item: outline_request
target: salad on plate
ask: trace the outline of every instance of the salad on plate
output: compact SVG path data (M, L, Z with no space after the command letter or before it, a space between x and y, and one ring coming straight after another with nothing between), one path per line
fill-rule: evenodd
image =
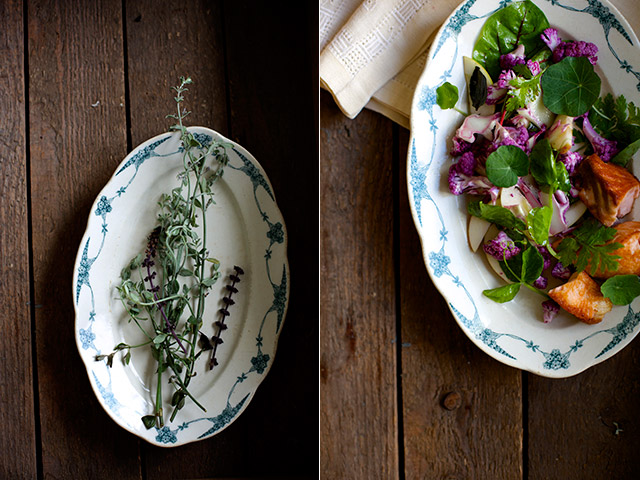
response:
M437 90L437 104L444 109L454 108L464 116L451 141L449 152L452 158L446 182L451 195L468 195L468 241L471 249L485 255L489 265L504 282L499 287L484 290L483 294L495 302L504 303L513 300L522 289L531 289L540 295L540 319L548 324L562 308L586 324L599 323L614 305L628 305L640 294L640 222L630 219L635 201L640 195L640 182L630 170L632 157L640 147L640 110L624 96L604 93L598 63L598 46L586 40L572 38L551 26L545 15L532 1L514 2L490 15L481 29L470 57L463 57L469 113L458 110L459 88L445 81Z

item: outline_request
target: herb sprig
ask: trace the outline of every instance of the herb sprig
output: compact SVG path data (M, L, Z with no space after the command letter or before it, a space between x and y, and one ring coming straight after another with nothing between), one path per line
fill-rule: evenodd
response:
M157 363L156 375L157 379L154 411L141 419L147 428L160 428L164 425L163 386L162 376L166 371L169 375L168 381L173 391L171 402L171 421L185 404L187 398L204 411L206 411L189 390L190 383L195 374L196 361L205 350L200 341L206 297L219 277L220 262L210 255L207 245L208 226L206 220L206 209L214 203L212 187L222 176L228 161L226 150L231 146L219 141L202 142L184 126L184 119L190 114L182 106L191 78L180 77L180 85L174 87L177 113L166 116L177 121L169 130L179 132L183 156L183 169L178 175L180 184L169 193L162 194L158 203L160 211L157 217L157 225L149 235L145 252L134 257L121 273L122 282L117 288L122 303L129 318L143 334L146 340L138 345L118 344L110 355L98 355L95 360L106 360L110 367L115 353L125 351L123 362L129 364L131 357L131 349L147 346Z

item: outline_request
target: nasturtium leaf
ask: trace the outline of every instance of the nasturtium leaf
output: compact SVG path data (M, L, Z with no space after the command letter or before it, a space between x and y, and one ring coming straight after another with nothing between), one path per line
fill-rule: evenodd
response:
M521 281L525 283L531 284L539 278L543 270L544 264L544 259L542 255L535 246L531 246L523 252L522 259L522 276Z
M498 78L501 70L499 61L501 55L512 52L520 44L524 45L526 56L535 55L539 50L546 48L539 35L550 25L543 12L529 0L519 2L515 2L499 10L488 18L481 29L478 39L475 44L472 56L474 60L483 65L493 79Z
M582 115L587 112L598 98L600 91L601 81L587 57L566 57L559 62L548 67L542 75L541 82L543 93L543 103L551 112L576 117Z
M527 215L527 228L533 240L540 245L544 245L548 242L550 225L551 225L552 213L552 209L548 206L546 206L533 208Z
M603 295L611 300L614 305L629 305L634 299L640 295L640 279L635 275L618 275L607 279L601 286L601 291Z
M498 303L504 303L512 300L516 296L520 289L521 285L520 283L513 283L492 289L484 290L483 293L485 296Z
M436 101L439 106L443 109L449 109L453 108L456 104L458 100L459 96L458 88L454 85L448 82L445 82L436 89Z
M486 167L487 177L496 187L510 187L516 184L519 176L527 175L529 170L529 160L525 152L515 145L503 145L489 155L486 162Z

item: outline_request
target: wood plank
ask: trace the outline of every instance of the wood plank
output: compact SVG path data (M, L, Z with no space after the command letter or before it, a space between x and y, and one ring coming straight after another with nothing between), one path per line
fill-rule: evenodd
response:
M469 340L458 326L446 303L430 280L423 261L421 246L409 209L406 184L406 148L409 140L407 130L401 129L400 143L402 150L400 156L400 297L401 301L402 383L405 478L521 479L523 474L522 449L522 427L521 372L501 364L484 353ZM440 228L436 221L433 228Z
M637 478L640 472L637 453L640 448L640 437L636 434L640 429L640 416L638 412L638 400L640 396L640 385L637 374L640 363L640 344L636 340L612 358L574 377L558 380L529 375L528 384L529 401L528 450L529 479L592 478Z
M349 120L339 111L329 94L321 92L321 252L321 446L321 474L327 478L382 479L399 478L398 434L396 372L396 329L393 228L394 221L393 150L392 122L368 110L361 112L355 120Z
M13 453L0 455L0 478L35 478L37 473L31 341L31 318L28 304L30 287L29 270L27 187L24 54L23 5L19 0L0 3L0 16L3 20L3 27L0 33L0 108L3 113L0 117L0 131L5 132L5 139L0 145L0 223L3 227L0 233L0 269L3 273L0 289L0 330L4 333L0 338L0 347L3 357L0 367L0 396L4 405L0 409L0 423L5 428L0 438L0 451ZM20 439L20 449L15 449L16 439Z
M35 299L41 305L36 314L37 362L38 366L43 474L44 478L140 478L137 440L113 422L99 404L89 384L86 372L78 356L74 331L74 314L70 281L76 255L92 202L126 153L126 130L121 2L113 0L104 2L84 1L75 2L34 0L28 4L29 92L33 251Z
M291 285L291 301L274 366L247 409L230 427L212 438L171 450L145 446L146 470L149 478L181 477L310 475L317 467L317 356L312 353L317 346L317 327L308 328L308 311L317 312L317 220L317 198L312 195L305 211L298 205L306 189L317 190L317 135L313 123L313 77L308 73L315 54L308 45L290 42L290 37L273 38L273 24L279 20L273 5L199 2L187 9L170 2L131 2L126 5L133 144L158 132L147 125L167 126L164 116L172 103L171 92L166 88L188 69L195 82L190 89L187 107L194 112L188 123L208 126L239 142L255 155L267 171L286 221L296 226L299 237L289 231L289 259L292 272L308 272L309 278ZM300 114L300 104L287 106L282 98L288 91L277 91L276 77L265 78L275 63L268 57L276 51L289 60L280 71L293 72L292 82L301 86L305 116ZM291 36L299 38L294 29L300 27L302 36L309 37L308 26L298 18ZM167 53L161 58L144 58L152 46ZM307 184L289 185L296 174L308 177ZM310 160L299 165L299 151L308 148ZM302 5L291 9L300 8L307 14L316 9ZM260 438L258 448L246 448ZM291 388L292 377L296 379L296 389ZM282 462L284 451L288 461Z

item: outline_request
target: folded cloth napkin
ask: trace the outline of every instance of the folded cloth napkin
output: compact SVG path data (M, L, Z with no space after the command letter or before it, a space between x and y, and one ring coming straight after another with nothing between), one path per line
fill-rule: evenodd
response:
M424 67L431 42L439 27L461 1L455 0L320 0L320 66L321 86L332 93L339 107L349 118L353 118L365 107L381 113L408 129L411 103L415 86Z
M429 47L438 29L462 0L320 0L320 68L321 86L331 92L339 107L348 118L353 118L365 107L383 114L408 129L412 97L417 83L426 62ZM640 9L637 9L636 0L611 0L612 4L619 9L633 27L640 23Z

